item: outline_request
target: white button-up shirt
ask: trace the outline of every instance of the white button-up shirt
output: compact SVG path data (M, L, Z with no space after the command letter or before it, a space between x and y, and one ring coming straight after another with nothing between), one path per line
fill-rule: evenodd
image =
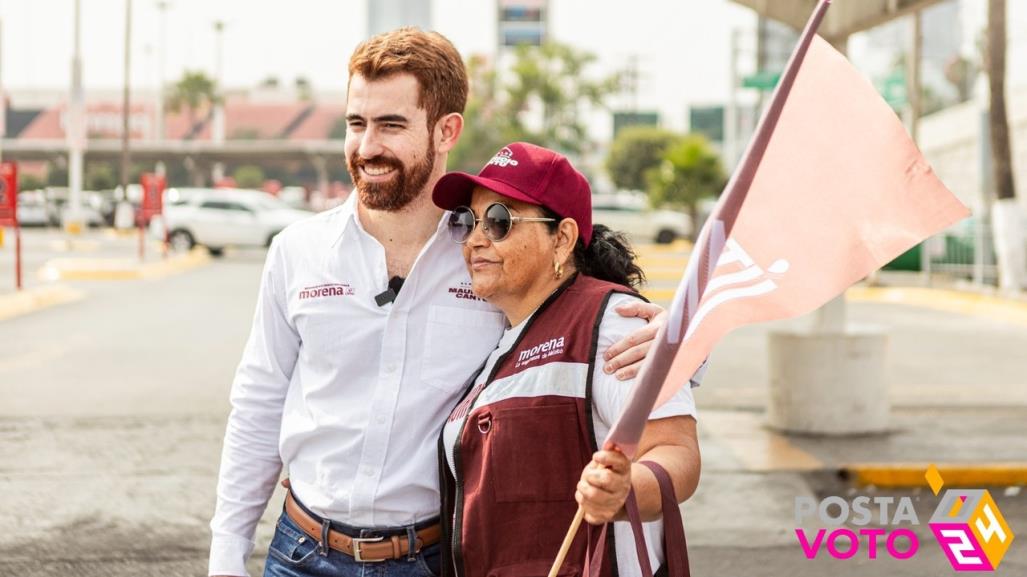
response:
M472 294L470 279L458 245L450 240L443 221L420 253L395 302L378 307L375 296L389 289L384 248L359 225L354 196L344 205L291 226L276 237L267 256L251 333L231 389L232 408L223 445L216 512L213 518L209 573L245 574L245 560L252 551L254 530L271 496L283 465L287 468L293 491L315 514L355 526L388 527L405 525L438 516L437 441L443 423L472 375L494 349L506 325L501 312Z

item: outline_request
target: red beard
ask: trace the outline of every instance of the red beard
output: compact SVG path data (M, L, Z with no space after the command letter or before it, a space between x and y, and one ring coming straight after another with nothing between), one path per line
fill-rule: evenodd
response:
M435 149L433 143L430 139L427 153L423 160L409 168L397 159L383 156L367 159L361 158L356 151L348 158L348 168L363 205L373 210L398 211L410 204L420 193L427 183L434 168ZM360 169L367 165L392 168L396 170L395 176L389 182L371 183L363 180Z

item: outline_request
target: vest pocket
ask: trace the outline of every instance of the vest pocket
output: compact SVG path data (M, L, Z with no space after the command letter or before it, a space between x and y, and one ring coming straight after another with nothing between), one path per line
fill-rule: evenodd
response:
M580 436L576 406L573 401L554 405L512 408L493 410L490 437L487 443L487 460L497 502L573 502L576 485L584 465L583 456L592 454L584 450Z

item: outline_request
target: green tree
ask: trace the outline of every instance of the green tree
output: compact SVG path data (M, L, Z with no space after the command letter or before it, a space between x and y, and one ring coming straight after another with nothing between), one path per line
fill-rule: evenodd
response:
M89 165L84 175L85 185L85 189L96 191L114 189L117 184L113 168L109 163L97 163Z
M450 156L450 169L477 172L502 145L514 141L527 141L572 155L580 154L590 148L583 112L586 106L602 107L606 97L618 91L620 86L620 74L593 80L587 70L596 59L594 55L560 43L547 43L540 47L523 45L517 48L515 60L508 74L497 75L484 58L476 56L467 62L471 90L464 116L466 120L463 135Z
M620 189L647 190L646 172L661 165L665 153L670 145L680 140L680 136L672 132L652 126L634 126L622 129L613 142L605 164L612 181Z
M215 81L200 71L186 71L180 80L174 84L167 98L169 109L176 112L186 109L191 127L196 124L196 115L201 108L209 107L218 101L218 89Z
M500 147L511 142L529 139L525 132L516 130L505 108L501 105L497 95L496 74L483 56L472 56L467 63L470 88L470 93L464 114L465 120L463 132L456 146L449 156L449 169L477 173Z
M693 222L692 240L697 236L699 222L698 205L701 200L719 195L726 183L727 177L719 156L702 135L691 134L683 137L667 149L660 166L650 169L647 173L651 200L654 206L667 205L682 207L686 209Z
M237 167L233 173L233 177L236 183L239 188L248 188L252 189L259 188L263 185L265 179L263 171L260 167L252 165L244 165Z
M619 91L622 83L621 75L617 74L598 79L591 79L586 71L597 60L595 55L562 43L548 42L539 47L521 45L516 50L516 59L512 67L513 80L506 89L505 111L515 133L525 133L533 143L573 154L581 153L589 148L586 125L582 117L583 105L602 107L606 97ZM534 103L541 107L542 125L540 129L528 126L525 112L530 110Z
M46 186L46 181L32 174L23 174L18 177L19 181L18 185L20 190L28 191L41 189Z
M46 182L46 186L65 187L69 186L69 173L66 165L63 166L56 163L51 162L48 166Z

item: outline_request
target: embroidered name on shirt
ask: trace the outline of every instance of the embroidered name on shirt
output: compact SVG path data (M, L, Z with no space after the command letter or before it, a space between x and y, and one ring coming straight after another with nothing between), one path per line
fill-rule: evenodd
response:
M475 295L469 282L463 282L457 287L449 287L448 293L453 295L457 299L462 299L480 301L484 302L485 301L476 295Z
M515 367L520 367L531 363L535 361L552 357L564 353L565 343L565 337L550 339L550 340L529 349L522 350L519 355Z
M334 296L351 296L355 294L354 289L347 284L326 284L311 287L307 287L301 290L299 294L299 299L302 300Z

